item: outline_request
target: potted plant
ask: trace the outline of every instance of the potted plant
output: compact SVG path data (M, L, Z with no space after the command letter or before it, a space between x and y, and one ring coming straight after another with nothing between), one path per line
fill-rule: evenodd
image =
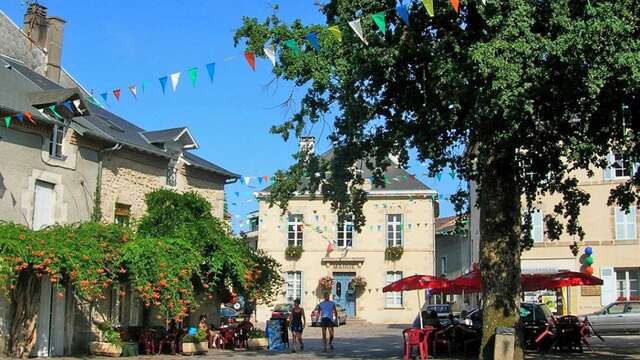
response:
M182 353L186 355L199 354L205 354L208 352L208 348L207 333L202 330L198 330L197 332L184 336L182 340Z
M334 280L331 275L327 275L327 276L322 277L319 279L318 286L320 293L327 291L331 291L333 286Z
M367 281L366 280L363 276L359 275L352 278L349 284L350 289L351 289L356 292L360 292L365 289L367 285Z
M385 253L385 258L388 260L395 261L400 259L403 253L403 247L401 246L391 246L386 248Z
M285 256L289 259L299 259L304 251L302 246L291 245L286 248L285 252Z
M90 342L89 347L91 354L98 356L119 357L122 352L122 345L123 343L120 334L111 324L105 323L97 324L98 329L100 332L99 340L97 341Z
M268 340L264 331L260 329L253 329L250 333L249 331L248 348L251 350L262 350L268 348Z

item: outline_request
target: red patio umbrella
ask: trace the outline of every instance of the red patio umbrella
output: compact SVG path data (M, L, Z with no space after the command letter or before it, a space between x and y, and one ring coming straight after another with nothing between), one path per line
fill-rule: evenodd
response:
M573 286L592 285L603 285L603 280L594 276L582 272L562 271L563 272L544 274L521 274L521 281L522 291L531 291L547 289L556 289Z
M383 288L383 292L394 292L425 289L440 290L450 287L450 281L445 278L428 275L415 275L403 278L388 285ZM421 309L420 300L420 293L417 291L419 310L419 316L421 328L423 327L422 318L420 313Z

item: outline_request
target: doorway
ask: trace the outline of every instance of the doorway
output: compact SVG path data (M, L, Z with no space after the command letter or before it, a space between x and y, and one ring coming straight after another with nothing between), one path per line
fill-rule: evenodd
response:
M350 288L351 279L357 274L353 273L333 273L334 280L333 293L333 298L336 303L344 308L348 317L354 317L356 314L356 294L355 289Z

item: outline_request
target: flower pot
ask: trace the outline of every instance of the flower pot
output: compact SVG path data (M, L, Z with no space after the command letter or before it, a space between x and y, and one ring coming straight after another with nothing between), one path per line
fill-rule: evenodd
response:
M262 350L267 348L268 346L268 339L266 338L254 338L252 339L248 339L248 348L251 350Z
M208 351L208 343L207 341L203 341L205 342L194 343L195 349L197 354L206 354Z
M182 354L185 355L192 355L196 353L196 348L194 343L183 342L181 346L182 348Z
M122 347L114 344L103 342L90 342L89 347L91 354L98 356L119 357L122 352Z

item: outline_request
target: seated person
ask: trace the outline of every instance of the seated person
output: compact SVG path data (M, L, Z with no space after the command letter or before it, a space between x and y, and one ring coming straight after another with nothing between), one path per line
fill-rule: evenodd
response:
M442 325L435 310L432 310L429 314L429 315L423 323L424 326L431 326L437 329L442 328Z
M426 325L427 318L429 317L429 313L425 310L424 310L421 312L422 322L423 325ZM421 328L420 315L417 315L414 320L413 324L413 328Z

